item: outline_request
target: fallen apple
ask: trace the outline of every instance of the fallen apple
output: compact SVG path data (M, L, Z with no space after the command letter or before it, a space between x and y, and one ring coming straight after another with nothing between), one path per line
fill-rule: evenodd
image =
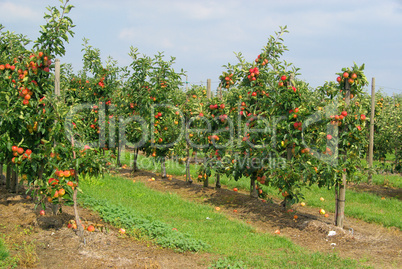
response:
M124 228L120 228L119 231L120 234L125 234L126 232Z
M94 232L95 231L95 227L93 225L89 225L87 229L89 232Z
M279 235L280 234L280 230L278 228L277 231L276 229L274 233Z
M45 214L45 211L43 210L42 210L38 213L42 216L46 215Z
M220 210L220 207L216 207L215 210L218 211Z
M328 216L329 218L329 214L327 213L323 216L327 218Z
M305 202L301 202L300 205L304 207L306 205Z
M321 215L325 215L325 210L324 209L320 209L319 212Z
M324 201L325 200L322 196L320 199L320 201Z

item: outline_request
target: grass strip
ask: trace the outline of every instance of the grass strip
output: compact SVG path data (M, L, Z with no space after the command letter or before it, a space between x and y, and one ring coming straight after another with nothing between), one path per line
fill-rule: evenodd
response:
M103 179L82 180L80 184L84 194L79 197L90 204L92 199L95 210L103 210L101 214L111 216L105 219L118 224L125 220L132 220L132 224L141 226L141 223L147 223L146 228L151 227L150 223L156 224L155 231L163 230L162 234L169 231L179 232L197 242L202 242L210 247L201 247L198 251L214 253L236 264L243 264L247 267L254 268L283 268L291 266L293 268L322 268L326 266L333 268L362 268L355 260L343 259L334 254L312 253L294 244L285 237L256 232L254 228L242 221L230 219L221 212L216 211L213 207L184 200L177 195L169 192L163 193L151 189L140 182L133 182L124 178L107 175ZM217 260L211 268L223 268L218 264L225 264L225 260ZM171 243L169 237L165 236L167 246Z

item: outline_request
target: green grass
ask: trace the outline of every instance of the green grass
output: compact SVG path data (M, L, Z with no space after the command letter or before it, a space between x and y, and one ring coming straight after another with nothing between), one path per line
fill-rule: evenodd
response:
M6 247L3 239L1 237L0 240L0 265L9 255L9 253Z
M244 222L235 220L230 220L223 214L215 211L213 207L183 200L175 194L158 192L150 189L140 182L135 183L123 178L106 175L103 179L91 180L82 180L80 184L83 191L80 199L88 200L92 198L103 201L110 210L103 210L103 214L110 214L116 217L115 208L119 208L121 218L126 219L127 214L138 216L143 219L164 224L170 231L171 227L176 228L178 232L185 234L194 240L205 243L207 247L203 247L201 251L216 254L232 261L243 262L248 268L283 268L291 266L293 268L321 268L325 267L336 268L362 268L356 261L348 259L342 259L335 255L328 255L317 252L313 253L303 249L284 237L260 233ZM98 204L98 209L103 206Z
M396 198L387 198L383 201L379 195L366 192L359 192L351 190L347 190L346 197L347 201L345 211L346 216L357 218L369 222L377 223L389 227L396 227L402 230L402 201ZM326 188L318 188L316 185L311 187L302 189L306 202L309 206L316 207L323 207L329 212L334 212L335 207L334 196L334 190L329 190ZM373 176L373 184L384 185L384 181L390 186L398 188L402 188L402 177L398 175L376 175ZM249 179L245 178L238 181L228 178L224 174L221 178L221 184L231 189L235 187L245 190L249 190ZM153 158L148 158L143 156L139 156L139 164L140 169L151 170L156 172L160 172L160 164L153 162ZM185 174L185 165L169 160L166 164L168 174L177 175L181 176ZM268 187L266 188L268 195L283 199L275 188ZM190 165L191 175L196 179L196 165ZM208 182L213 186L215 179L214 173ZM323 196L325 199L324 204L318 199ZM127 155L126 160L130 159Z
M3 237L3 235L0 235L0 268L15 268L17 267L17 263L16 259L10 256L7 246L5 244Z
M388 186L396 188L402 188L402 176L398 175L386 175L374 174L372 178L372 182L377 185L384 186Z

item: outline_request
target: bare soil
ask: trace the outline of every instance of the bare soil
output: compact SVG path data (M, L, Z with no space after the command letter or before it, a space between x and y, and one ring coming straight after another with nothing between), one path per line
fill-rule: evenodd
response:
M73 208L64 206L63 213L55 216L51 215L51 209L47 210L45 216L39 216L39 208L34 209L34 202L23 194L11 194L5 191L4 186L0 186L0 233L4 235L9 246L15 245L10 254L18 256L21 268L66 268L67 263L71 268L207 268L210 263L219 257L212 254L188 253L177 253L168 249L162 249L149 242L141 241L119 234L117 228L102 222L97 213L80 207L80 216L87 224L96 224L97 229L94 233L85 232L85 244L81 242L73 230L66 227L69 220L73 219ZM243 220L256 228L259 232L273 234L278 228L283 236L288 237L295 243L309 250L337 254L342 257L356 259L376 268L399 268L402 264L402 240L401 231L396 228L388 228L347 217L344 229L332 226L333 214L326 218L318 214L318 209L306 206L294 205L292 214L283 210L279 201L273 198L266 202L252 198L245 192L236 193L223 186L219 189L211 187L205 188L199 183L187 184L184 177L175 177L171 180L163 179L158 175L147 171L139 171L135 173L127 169L121 169L118 173L128 178L143 182L155 190L175 192L185 199L218 207L230 218ZM400 198L394 192L384 193L382 189L380 195ZM366 191L380 192L367 186L362 187L351 186ZM335 231L337 235L329 236L329 231ZM147 181L152 177L156 177L156 181ZM292 217L297 214L297 221Z

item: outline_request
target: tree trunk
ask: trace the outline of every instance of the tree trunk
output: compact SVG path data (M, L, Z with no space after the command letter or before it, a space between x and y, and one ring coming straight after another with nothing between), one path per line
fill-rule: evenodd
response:
M16 171L14 170L12 171L11 184L11 192L14 193L18 193L18 175Z
M208 187L209 185L209 178L207 175L205 179L204 177L203 186L204 187Z
M9 163L7 164L6 175L6 190L10 190L11 177L12 171L11 163Z
M345 201L346 191L346 179L347 175L345 171L342 175L342 183L337 182L339 191L338 199L336 202L336 209L337 213L336 218L335 225L339 227L343 228L344 220ZM346 80L345 87L346 92L345 99L345 109L347 109L350 103L350 95L351 93L350 88L350 84ZM345 151L341 153L343 153L344 157L345 162L347 157L347 152ZM348 131L347 130L345 126L343 132L344 132Z
M339 187L338 183L336 184L335 185L335 213L334 224L336 224L337 220L338 212L338 208L339 192Z
M120 168L121 164L121 147L119 142L117 149L117 164Z
M166 157L163 157L161 162L162 176L163 179L167 178L166 167Z
M190 184L194 183L193 182L192 178L191 180L190 167L190 147L188 141L186 143L186 181Z
M336 221L335 225L339 227L343 228L344 224L344 214L345 206L346 186L346 174L343 174L342 177L342 184L338 183L339 193L337 203L337 210Z
M5 182L5 176L3 174L3 163L0 163L0 185L4 184Z
M221 188L220 175L218 172L216 175L216 188Z
M250 196L254 198L258 198L258 193L256 187L256 180L254 176L252 176L250 180Z
M139 149L137 149L139 148L135 149L134 153L133 168L133 172L136 172L138 169L138 165L137 160L138 162L138 157Z

